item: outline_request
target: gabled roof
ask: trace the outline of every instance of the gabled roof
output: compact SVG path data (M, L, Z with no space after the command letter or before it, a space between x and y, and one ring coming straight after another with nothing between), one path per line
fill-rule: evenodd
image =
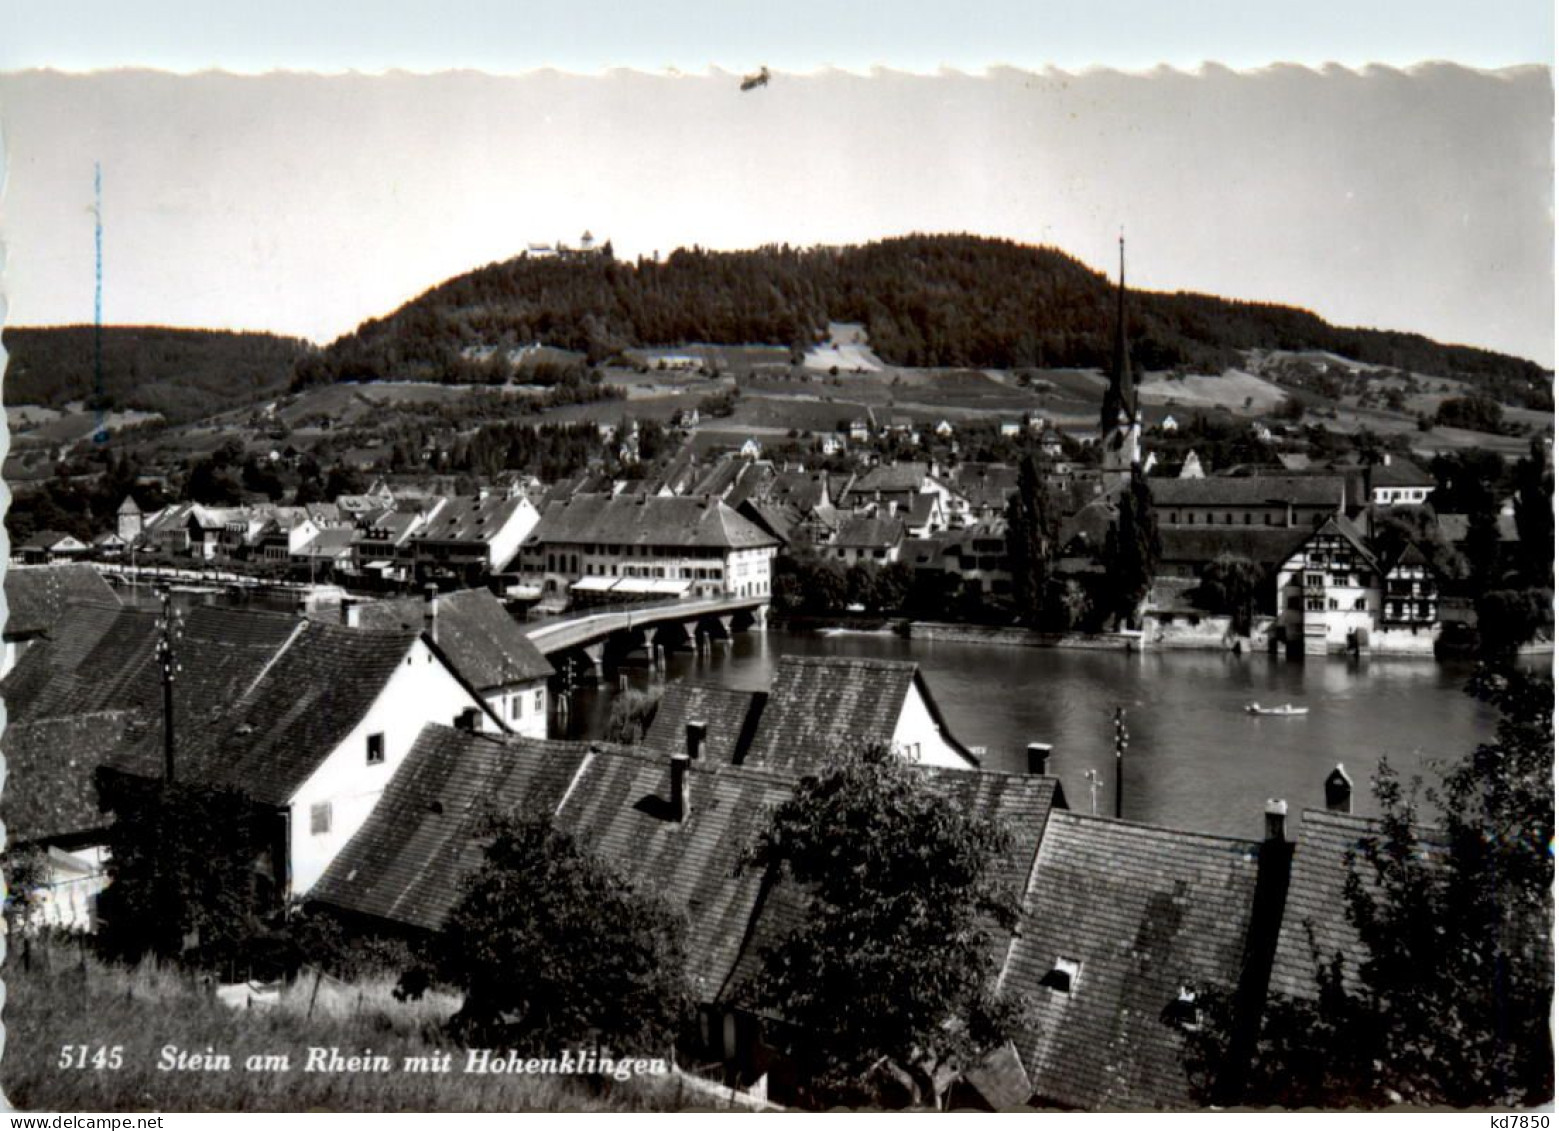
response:
M415 537L419 540L448 541L471 541L490 542L506 525L520 508L530 504L521 496L506 498L500 495L490 495L485 498L459 497L450 499Z
M596 850L612 862L641 890L656 892L688 917L689 972L698 1000L714 1000L735 966L757 907L764 881L755 869L736 874L736 864L768 819L768 810L790 796L794 782L789 776L750 766L719 766L707 758L693 764L687 774L688 816L681 823L669 817L670 759L622 752L593 754L570 789L557 815L560 826L585 835Z
M1329 961L1335 954L1342 954L1344 984L1356 989L1360 967L1369 953L1348 920L1345 886L1349 872L1348 854L1357 854L1361 878L1373 875L1360 849L1365 840L1380 833L1379 823L1367 817L1317 810L1304 810L1295 846L1288 890L1269 986L1272 993L1307 999L1317 996L1315 953L1311 945L1312 937L1322 959ZM1425 845L1434 844L1432 830L1425 830Z
M692 496L670 497L634 495L579 495L564 503L551 503L527 541L532 544L696 546L723 549L740 549L778 545L778 541L721 501Z
M910 525L921 526L931 521L934 514L939 508L939 497L933 493L922 493L915 496L911 504L908 514L908 521Z
M33 567L10 566L5 571L4 592L7 611L4 629L5 639L12 640L48 632L63 616L66 606L74 602L88 602L119 606L119 598L112 586L90 565L76 563Z
M1364 534L1352 521L1341 515L1328 515L1305 540L1302 545L1306 545L1320 534L1334 533L1342 537L1356 553L1360 555L1369 566L1378 569L1378 562L1373 552L1366 543Z
M161 719L162 697L160 670L155 657L158 614L153 611L102 605L71 605L50 638L31 647L0 685L11 718L24 721L116 710L138 710L150 718ZM175 681L175 717L187 725L174 728L181 747L241 694L301 624L290 615L200 605L185 611L177 652L181 668Z
M470 733L439 725L426 725L366 821L311 890L310 898L348 911L430 931L437 930L460 899L462 880L479 868L484 858L479 825L488 812L507 812L531 806L550 812L556 809L589 753L588 745Z
M322 530L293 553L300 557L334 559L342 557L349 553L356 534L355 528L347 527L323 528Z
M65 532L54 530L43 530L37 532L18 548L25 549L49 550L66 541L74 541L80 544L80 540Z
M812 772L845 743L890 744L910 690L917 688L945 739L974 765L975 759L949 734L917 664L912 662L843 657L780 656L768 698L744 764L763 765L791 772Z
M1240 980L1257 879L1259 846L1254 842L1171 830L1065 812L1051 813L1038 854L1030 900L1002 982L1003 992L1032 995L1038 1016L1016 1042L1039 1097L1060 1105L1089 1111L1193 1107L1181 1057L1182 1034L1161 1019L1165 1008L1178 1000L1181 987L1200 980L1234 987ZM1079 965L1069 993L1050 988L1044 982L1061 958Z
M843 521L831 544L842 547L866 549L887 549L896 546L903 540L905 533L903 521L897 517L879 518L860 515L852 515Z
M551 677L554 668L497 598L486 589L469 589L438 596L436 606L437 646L461 677L480 692ZM362 628L422 630L428 605L422 597L398 600L366 603L358 607Z
M1381 488L1424 487L1432 488L1437 485L1434 477L1410 461L1397 457L1389 463L1375 466L1371 473L1371 486L1376 489Z
M871 468L857 479L850 488L851 497L860 495L869 496L879 491L897 493L919 493L929 473L926 464L915 462L900 462Z
M1286 475L1257 475L1248 477L1212 476L1200 479L1154 479L1151 484L1154 507L1287 505L1342 507L1347 483L1343 476Z
M668 756L686 750L687 723L702 720L707 727L702 757L716 763L735 764L743 760L767 700L767 693L677 682L666 685L651 725L644 735L642 747L647 752Z
M188 779L233 788L260 803L284 806L331 753L353 731L376 701L420 635L415 630L371 631L301 620L285 644L273 654L261 673L237 695L219 703L214 716L202 725L185 715L183 732L195 731L175 755L179 773ZM160 748L159 738L128 754L120 766L128 771L144 773Z
M1285 561L1314 535L1313 529L1296 527L1185 527L1159 524L1161 563L1209 563L1225 553L1244 558L1269 569Z
M948 796L971 816L1001 825L1009 835L1008 846L997 865L997 878L1015 900L1022 900L1028 892L1036 857L1053 813L1065 809L1066 801L1058 778L1039 775L1022 775L933 767L918 767L938 792ZM751 1003L752 986L764 967L765 955L806 919L808 897L803 886L787 879L774 886L764 901L723 994L724 1000ZM996 959L999 965L1004 960L1012 940L1010 931L995 930Z
M33 843L70 837L107 827L113 819L98 808L94 772L128 739L134 742L149 724L137 712L111 711L30 722L11 722L0 741L6 760L6 781L0 807L10 844Z

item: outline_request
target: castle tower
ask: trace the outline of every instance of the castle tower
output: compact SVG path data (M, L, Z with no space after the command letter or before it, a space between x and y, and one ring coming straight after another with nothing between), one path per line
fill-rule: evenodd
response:
M1101 410L1102 465L1107 487L1126 483L1134 466L1141 461L1141 425L1126 329L1126 293L1124 267L1124 236L1120 240L1120 268L1115 336L1107 388Z

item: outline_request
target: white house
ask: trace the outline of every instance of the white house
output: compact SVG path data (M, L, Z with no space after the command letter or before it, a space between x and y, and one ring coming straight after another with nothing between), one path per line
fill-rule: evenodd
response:
M467 589L458 592L392 601L357 603L348 601L343 607L343 623L350 627L389 629L421 628L459 677L473 687L508 731L534 738L547 738L549 711L548 681L555 669L499 600L486 589Z
M1290 651L1317 654L1367 649L1382 610L1381 572L1377 562L1354 523L1338 514L1327 518L1278 568L1276 587L1278 602L1276 613Z
M591 598L630 596L769 596L772 560L781 542L720 500L702 496L583 495L551 503L523 547L520 569L528 582L539 584L545 594Z
M1370 470L1372 501L1376 506L1416 506L1424 504L1437 486L1434 478L1411 462L1404 460L1396 460L1388 453L1383 456L1381 464Z
M423 578L452 577L470 582L507 567L540 519L535 506L524 496L509 498L484 492L475 496L451 498L433 514L411 540L418 575Z

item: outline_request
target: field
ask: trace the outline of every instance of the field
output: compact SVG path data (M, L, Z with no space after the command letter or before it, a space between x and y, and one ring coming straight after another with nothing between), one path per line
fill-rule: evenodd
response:
M709 1107L710 1100L687 1095L676 1077L643 1076L616 1083L581 1076L464 1074L465 1051L453 1046L438 1027L453 1004L446 998L409 1006L394 1002L386 984L325 985L309 1017L312 977L302 977L283 1004L268 1008L231 1008L183 974L144 963L133 970L107 966L68 943L13 944L5 969L6 1042L0 1084L13 1106L28 1111L525 1111L534 1110L613 1111ZM394 1069L388 1073L304 1072L309 1048L338 1048L342 1057L371 1053L389 1057ZM232 1071L158 1071L166 1045L199 1054L211 1050L231 1057ZM421 1057L453 1051L453 1070L447 1075L401 1071L404 1057ZM245 1061L252 1055L288 1056L289 1071L249 1070ZM99 1046L122 1046L122 1068L92 1067ZM60 1067L63 1048L87 1044L86 1067Z

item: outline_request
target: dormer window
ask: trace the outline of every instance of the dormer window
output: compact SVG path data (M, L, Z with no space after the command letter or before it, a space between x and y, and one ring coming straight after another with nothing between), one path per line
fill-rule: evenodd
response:
M1058 956L1052 969L1043 976L1040 985L1062 994L1068 994L1072 992L1080 972L1080 961Z
M1166 1020L1186 1032L1198 1032L1202 1029L1203 1018L1196 991L1191 986L1181 985L1176 1000L1170 1003L1165 1012Z

